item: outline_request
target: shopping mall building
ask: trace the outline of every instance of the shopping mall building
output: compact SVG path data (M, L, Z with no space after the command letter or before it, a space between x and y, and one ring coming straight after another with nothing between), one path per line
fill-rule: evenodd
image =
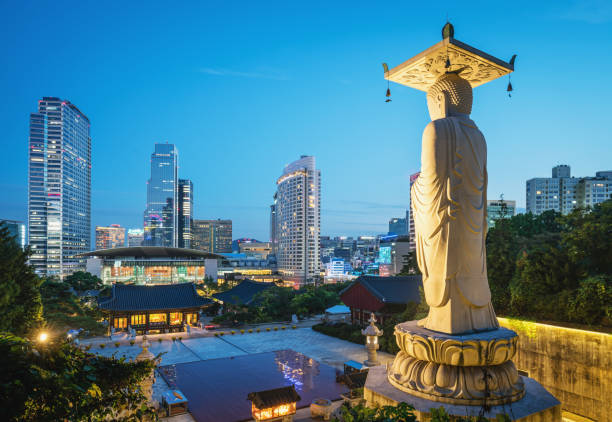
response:
M141 285L152 284L171 284L191 282L200 283L207 277L217 280L218 261L225 258L221 255L189 249L162 247L124 247L118 248L98 250L83 254L87 258L87 271L101 278L104 284L110 285L117 282Z

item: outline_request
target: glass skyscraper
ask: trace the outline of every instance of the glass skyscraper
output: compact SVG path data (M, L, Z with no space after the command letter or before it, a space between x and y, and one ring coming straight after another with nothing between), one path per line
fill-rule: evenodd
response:
M178 192L178 248L191 248L192 234L193 208L193 183L187 179L179 179Z
M224 220L218 219L216 220L193 220L192 231L192 248L198 250L214 253L232 253L232 220Z
M38 112L30 114L28 185L28 236L32 254L29 260L38 275L63 277L76 271L85 269L85 260L75 255L90 251L91 223L91 150L90 121L77 107L68 101L53 97L43 97L38 104Z
M147 205L144 215L144 228L145 234L143 244L147 246L154 246L177 247L178 233L177 227L178 223L177 203L178 189L178 152L173 144L163 143L156 143L154 152L151 156L151 173L147 189Z

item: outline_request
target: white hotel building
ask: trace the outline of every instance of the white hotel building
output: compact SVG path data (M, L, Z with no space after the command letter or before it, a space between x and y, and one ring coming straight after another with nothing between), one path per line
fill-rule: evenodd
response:
M295 287L314 282L316 277L320 276L320 171L315 168L315 158L311 156L303 156L298 160L285 166L283 173L277 181L277 188L274 224L275 228L277 247L277 259L278 269L286 282L293 283Z

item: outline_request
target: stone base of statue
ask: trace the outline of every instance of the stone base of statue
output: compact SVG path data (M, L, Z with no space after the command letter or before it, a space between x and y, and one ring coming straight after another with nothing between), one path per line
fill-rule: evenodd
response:
M451 416L476 416L485 412L484 416L494 420L496 414L507 414L513 420L530 421L560 421L560 403L534 380L520 376L511 359L516 352L518 337L515 332L502 328L480 333L461 335L443 334L418 326L417 321L409 321L395 326L395 336L400 350L392 364L387 367L378 366L370 369L364 391L364 396L369 405L384 405L405 402L414 406L423 419L427 420L430 409L443 406Z

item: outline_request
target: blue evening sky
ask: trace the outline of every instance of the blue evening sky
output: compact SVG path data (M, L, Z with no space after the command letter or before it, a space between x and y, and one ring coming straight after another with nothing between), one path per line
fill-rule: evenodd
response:
M386 232L389 217L404 215L409 196L409 175L420 168L420 138L428 118L424 93L392 84L393 102L385 104L382 61L393 67L439 41L447 15L455 27L455 37L504 60L518 53L512 99L506 95L507 77L477 88L472 116L488 139L489 198L517 199L520 208L525 204L525 179L538 176L549 177L552 165L568 163L574 175L584 176L612 168L612 81L612 1L413 2L295 1L194 2L182 1L0 1L0 94L1 160L0 171L0 218L27 220L27 153L28 119L42 96L57 96L73 102L90 118L93 150L92 226L116 223L129 227L141 227L150 161L155 142L174 142L179 150L180 176L194 180L196 218L232 218L235 238L245 236L268 240L269 208L282 167L302 154L315 155L322 174L322 235L354 235Z

